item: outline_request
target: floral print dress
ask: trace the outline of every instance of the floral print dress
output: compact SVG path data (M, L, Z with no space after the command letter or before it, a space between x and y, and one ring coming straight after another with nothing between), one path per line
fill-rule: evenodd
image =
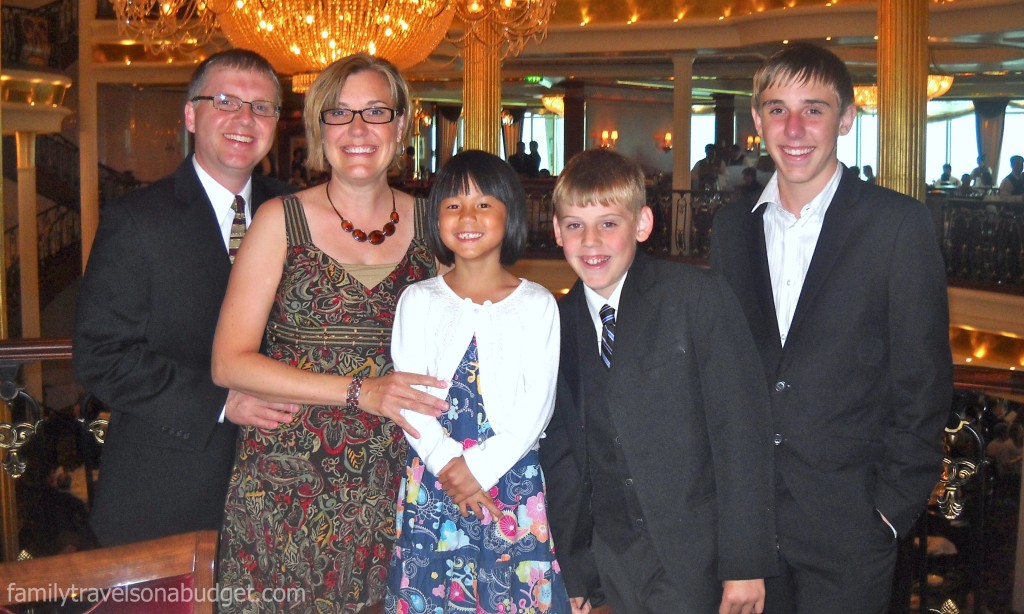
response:
M399 496L397 516L398 539L393 552L385 608L389 614L411 614L492 613L509 614L570 613L570 607L548 530L545 490L536 447L514 465L488 493L502 513L498 519L485 512L484 518L462 517L456 504L445 494L435 476L427 470L419 456L411 452ZM448 396L449 411L438 418L446 432L466 449L482 442L493 434L485 412L475 337L454 374Z
M242 427L226 503L219 558L221 612L354 613L383 599L391 548L395 536L394 513L407 446L401 429L388 420L348 407L304 405L293 422L272 430ZM265 333L262 352L277 360L311 372L370 377L385 375L394 369L389 350L397 296L403 287L436 274L434 259L422 239L423 203L418 201L414 238L407 252L389 276L372 288L365 287L312 243L300 200L291 196L284 201L287 244L286 262Z

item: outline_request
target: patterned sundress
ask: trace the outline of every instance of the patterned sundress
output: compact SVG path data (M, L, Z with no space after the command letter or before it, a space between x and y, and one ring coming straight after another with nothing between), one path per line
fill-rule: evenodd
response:
M384 598L391 547L395 536L395 504L408 447L401 430L390 421L342 406L304 405L293 422L269 431L248 426L240 430L235 461L225 507L225 520L219 551L219 585L223 612L353 613ZM435 274L435 261L422 239L424 202L417 202L414 241L392 273L375 287L366 288L312 242L302 206L295 196L284 201L287 242L286 262L263 339L263 353L293 367L319 373L373 377L393 371L389 348L398 293L406 286Z
M482 520L471 514L463 519L456 504L448 497L418 455L410 453L401 487L397 512L398 538L393 552L385 609L390 614L450 614L454 613L559 614L571 612L548 529L545 490L536 447L513 466L488 493L503 514L496 520L487 512ZM452 379L448 397L450 410L439 418L444 430L465 449L481 443L493 434L485 413L476 343L474 337Z

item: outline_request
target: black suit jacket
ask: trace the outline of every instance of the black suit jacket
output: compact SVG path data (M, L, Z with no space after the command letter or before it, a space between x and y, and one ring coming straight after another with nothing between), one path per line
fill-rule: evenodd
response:
M777 470L786 487L808 515L832 519L832 527L869 530L880 522L873 510L878 509L902 536L907 533L940 476L942 431L951 405L952 383L946 279L932 219L924 204L892 191L863 182L844 173L826 214L784 348L781 344L768 268L763 223L765 204L752 213L749 207L729 206L719 211L714 221L712 263L729 280L744 310L755 339L770 392Z
M231 266L217 220L189 156L173 174L105 206L82 283L73 342L73 363L79 382L112 409L111 419L103 451L97 495L90 523L104 546L195 530L220 528L225 493L233 460L235 428L218 422L228 391L213 384L210 371L212 341ZM253 177L252 206L291 190L285 184L258 175Z
M777 572L771 509L767 397L755 351L738 305L724 281L710 272L679 264L653 260L639 252L624 283L617 315L614 361L608 373L608 405L657 556L687 603L680 604L680 612L715 612L721 600L722 580L760 578ZM581 383L580 356L597 353L597 335L587 308L580 281L561 301L561 359L555 412L541 445L541 460L548 486L550 523L556 551L570 595L600 599L599 581L590 548L592 531L585 431L589 406Z

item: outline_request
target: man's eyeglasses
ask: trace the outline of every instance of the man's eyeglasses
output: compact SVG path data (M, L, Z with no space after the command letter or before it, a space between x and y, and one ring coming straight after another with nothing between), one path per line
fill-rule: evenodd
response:
M386 124L393 121L397 113L395 109L384 107L372 107L363 109L330 109L322 111L320 117L322 123L330 125L343 125L351 123L358 114L366 124Z
M210 96L196 96L191 99L192 102L203 100L210 100L214 109L227 112L235 112L240 111L244 103L250 105L251 110L254 115L265 117L278 117L281 107L270 101L262 100L244 101L237 97L232 95L221 93Z

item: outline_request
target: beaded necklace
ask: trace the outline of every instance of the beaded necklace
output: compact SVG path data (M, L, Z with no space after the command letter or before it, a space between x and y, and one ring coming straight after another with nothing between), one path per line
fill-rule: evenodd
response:
M368 233L361 229L355 228L351 221L344 218L332 201L329 188L330 182L325 185L326 194L329 203L339 219L341 228L343 231L351 234L354 240L361 242L368 242L372 245L379 245L383 243L387 237L391 236L395 233L396 225L400 222L400 217L396 210L396 206L394 190L390 188L392 203L392 210L389 217L389 222L385 224L381 230L375 230Z

